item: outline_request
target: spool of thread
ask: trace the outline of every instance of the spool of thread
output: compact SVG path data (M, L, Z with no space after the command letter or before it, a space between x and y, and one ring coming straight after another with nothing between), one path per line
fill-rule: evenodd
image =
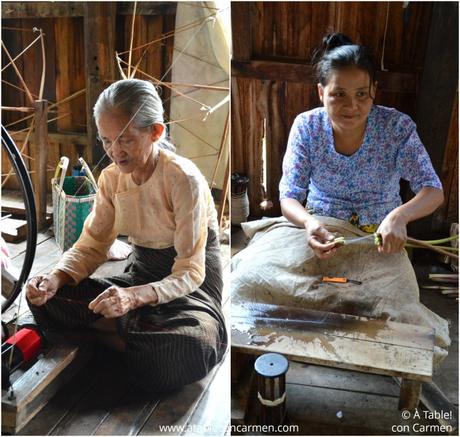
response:
M1 358L2 356L2 385L5 390L10 386L9 376L13 371L24 363L34 359L38 354L42 345L41 337L37 330L29 328L23 328L14 335L7 339L2 345ZM10 361L11 353L12 355L11 363Z
M289 366L289 362L283 355L276 353L267 353L258 357L254 365L257 377L257 381L259 408L258 424L265 425L280 425L284 423L286 418L286 376Z

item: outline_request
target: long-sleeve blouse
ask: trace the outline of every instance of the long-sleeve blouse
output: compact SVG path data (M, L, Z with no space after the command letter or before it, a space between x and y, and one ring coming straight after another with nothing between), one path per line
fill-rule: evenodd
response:
M205 276L205 256L208 228L218 231L217 216L212 196L206 180L197 167L192 162L169 151L160 150L159 160L153 173L147 181L140 185L134 183L130 174L123 174L114 163L102 171L98 183L99 187L92 212L86 220L79 240L63 256L56 268L69 274L76 283L89 276L103 263L107 260L107 252L118 235L127 235L133 244L144 247L158 249L173 247L177 253L170 275L161 280L150 283L158 296L157 304L166 303L195 290L203 283Z

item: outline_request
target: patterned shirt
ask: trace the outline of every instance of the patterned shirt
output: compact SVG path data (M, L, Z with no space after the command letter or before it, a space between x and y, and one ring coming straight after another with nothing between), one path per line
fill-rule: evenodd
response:
M416 126L410 117L392 108L374 105L369 114L362 145L353 155L346 156L335 151L332 126L326 111L323 107L313 109L297 116L291 129L286 152L283 162L283 174L280 184L280 199L292 198L304 203L308 189L307 208L312 209L315 214L334 217L348 221L353 214L359 215L359 225L379 224L387 214L402 203L399 183L401 178L408 181L413 192L417 193L424 187L442 188L441 182L436 174L429 157L416 131Z

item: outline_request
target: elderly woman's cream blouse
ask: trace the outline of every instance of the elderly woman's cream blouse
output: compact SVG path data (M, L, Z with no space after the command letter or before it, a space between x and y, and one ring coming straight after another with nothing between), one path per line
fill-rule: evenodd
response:
M171 152L160 150L159 160L151 177L143 184L137 185L132 181L131 174L122 174L114 163L102 171L98 182L99 188L93 210L85 222L81 236L72 248L65 253L56 268L69 274L76 283L89 276L103 263L107 260L107 252L118 235L128 235L133 244L149 248L160 249L174 246L177 253L171 274L162 280L150 284L158 295L158 304L162 304L194 291L203 283L205 275L205 256L208 228L218 230L216 209L207 182L197 167L190 161Z

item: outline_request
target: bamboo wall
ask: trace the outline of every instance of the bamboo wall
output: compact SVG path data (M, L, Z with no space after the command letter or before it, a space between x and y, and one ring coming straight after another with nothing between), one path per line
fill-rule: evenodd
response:
M48 193L50 189L50 180L60 156L65 155L69 157L72 165L76 165L79 155L93 165L94 144L89 145L87 132L88 110L87 92L88 78L93 73L90 69L92 59L88 59L88 52L101 49L86 35L84 2L2 2L2 41L13 57L19 53L39 35L31 31L34 27L42 29L45 34L46 74L44 97L50 105L82 90L80 95L54 109L48 116L48 120L59 118L48 124L49 133L48 164ZM136 29L133 47L158 39L163 33L174 30L176 3L158 2L154 4L140 3L136 13ZM111 33L102 26L98 31L105 33L106 45L119 52L129 50L133 7L133 2L112 2L110 7L114 8L115 32ZM173 37L151 46L140 65L140 69L157 78L162 77L171 62L173 50ZM42 56L39 42L17 60L16 64L34 98L38 96L42 71ZM24 93L16 88L22 86L13 68L9 66L2 74L2 106L31 106ZM96 74L100 73L105 85L121 77L115 66L115 56L97 58ZM9 132L26 129L31 120L14 123L29 114L2 110L2 121ZM8 173L11 164L2 152L2 175ZM18 183L15 177L10 177L4 188L18 188ZM12 136L20 149L22 145L24 132ZM134 51L133 64L139 59L140 51ZM31 157L32 144L23 151ZM8 61L4 55L2 66ZM163 95L167 100L168 92L164 91ZM126 53L121 59L129 60ZM98 2L88 2L97 7ZM166 116L169 106L165 104ZM26 158L26 163L31 164L30 159Z
M394 107L417 120L417 101L421 79L425 66L425 56L432 12L433 3L409 3L405 9L402 2L313 2L261 2L247 3L233 2L232 7L233 39L232 79L232 171L244 173L250 177L249 196L252 216L270 215L275 216L280 214L278 185L282 172L282 162L291 125L297 114L320 105L309 62L314 49L321 43L323 36L334 31L344 32L355 42L370 47L379 66L383 55L384 68L389 72L380 71L378 75L379 86L375 104ZM267 178L266 197L262 186L263 170L262 143L264 119L266 120L266 166ZM274 207L267 211L261 211L260 202L265 198L273 201ZM458 143L458 139L452 138L452 146L449 153L453 155ZM383 44L386 26L387 28L384 51Z

